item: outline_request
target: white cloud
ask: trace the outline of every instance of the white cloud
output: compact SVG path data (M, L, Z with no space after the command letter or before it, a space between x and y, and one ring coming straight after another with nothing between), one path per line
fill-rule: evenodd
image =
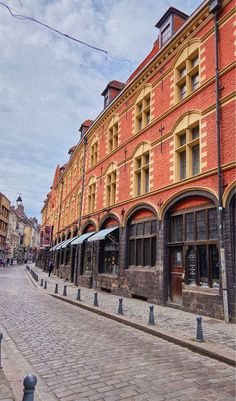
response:
M94 119L102 109L103 102L100 94L110 80L117 79L125 82L130 75L129 64L113 60L100 53L55 34L35 23L12 18L6 9L0 6L0 43L1 51L0 74L1 78L0 95L0 147L1 151L0 170L0 191L5 192L14 203L18 192L22 193L24 203L29 214L39 216L43 201L50 188L57 163L62 164L68 159L67 150L78 141L78 128L85 119ZM26 15L31 16L55 28L93 45L110 51L114 56L134 60L133 70L149 52L158 33L154 25L171 4L187 13L194 11L201 1L190 0L160 1L152 0L141 1L133 0L20 0L6 1L7 5Z

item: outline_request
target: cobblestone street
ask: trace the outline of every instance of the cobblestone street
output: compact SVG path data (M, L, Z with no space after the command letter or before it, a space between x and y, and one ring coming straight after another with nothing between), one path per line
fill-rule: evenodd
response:
M10 373L10 366L14 358L15 364L11 370L17 369L24 375L31 372L37 375L38 381L35 401L97 401L117 401L121 400L132 401L165 401L169 400L180 401L234 401L234 368L206 357L197 354L173 344L53 298L34 287L23 267L17 267L0 270L0 322L4 335L3 348L4 352L3 365L5 360ZM11 375L6 374L14 390L14 383ZM17 400L21 401L20 395Z

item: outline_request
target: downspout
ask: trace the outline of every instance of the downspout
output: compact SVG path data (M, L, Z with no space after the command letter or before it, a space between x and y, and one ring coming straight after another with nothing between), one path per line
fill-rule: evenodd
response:
M83 156L82 175L82 181L81 186L80 203L79 218L78 223L78 231L80 234L82 218L82 213L84 196L85 178L86 155L87 139L87 137L85 136L83 137L84 149ZM82 246L82 244L78 246L76 246L75 264L74 277L74 282L76 286L77 284L78 269L79 255L79 246Z
M63 190L63 186L64 182L62 178L62 187L60 199L60 206L59 213L58 226L57 233L59 233L60 227L61 216L62 204ZM58 264L57 262L58 268L60 268L61 262L61 250L59 250L59 255L57 255L58 260L57 258Z
M222 196L223 190L222 180L221 157L221 126L220 103L220 91L219 68L219 25L218 27L219 14L221 10L221 0L212 0L209 4L209 11L214 14L214 21L215 43L215 82L216 104L216 122L217 156L217 165L218 187L218 199L219 203L218 208L219 239L220 251L220 267L222 283L223 301L224 319L226 323L229 323L228 293L226 268L225 259L224 229Z

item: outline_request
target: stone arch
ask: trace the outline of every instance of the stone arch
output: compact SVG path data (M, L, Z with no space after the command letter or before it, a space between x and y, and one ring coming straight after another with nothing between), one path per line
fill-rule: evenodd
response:
M89 229L90 225L92 228L92 226L94 227L94 231L97 231L97 222L95 220L91 219L89 220L82 225L81 230L81 234L88 232L85 230Z
M117 170L118 167L116 162L113 162L109 164L104 172L105 175L112 173L112 172Z
M147 84L144 84L141 90L137 95L136 100L135 98L135 103L139 102L141 100L150 93L152 89L152 85L149 83L145 83Z
M116 112L116 114L113 114L108 121L108 124L107 129L111 128L111 127L119 121L119 116Z
M100 230L104 228L105 226L105 222L106 224L108 220L109 220L113 221L114 219L114 223L115 225L115 221L119 227L120 225L120 221L118 215L114 213L109 213L105 215L104 215L100 221L99 226L99 228Z
M201 119L202 113L198 110L189 110L180 116L176 122L174 124L171 130L171 134L174 134L185 130L190 127Z
M143 154L148 151L150 151L151 147L151 144L148 142L144 141L140 143L135 147L135 148L131 156L133 158L137 157Z
M160 218L163 220L165 217L167 212L177 203L181 200L183 200L186 198L191 197L195 195L198 196L202 196L208 198L212 200L217 207L218 205L218 200L216 194L211 190L207 188L193 187L183 190L182 190L176 193L167 200L162 207L160 213Z
M131 217L138 211L143 210L141 209L146 209L153 213L157 219L158 221L159 219L159 218L157 210L153 204L147 202L143 202L138 204L137 204L131 207L126 214L124 221L124 223L125 227L128 223Z
M178 52L174 60L171 68L175 68L174 67L179 65L185 60L195 51L198 49L201 43L201 40L198 38L193 38L192 40L180 47Z
M236 182L233 182L228 186L223 195L223 200L222 198L224 208L228 208L230 203L233 196L236 192Z

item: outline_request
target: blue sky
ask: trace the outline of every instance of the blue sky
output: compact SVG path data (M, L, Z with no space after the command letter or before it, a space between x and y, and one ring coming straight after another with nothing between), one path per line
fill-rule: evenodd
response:
M40 212L45 198L50 189L57 164L64 164L68 159L68 149L78 142L79 136L78 130L82 122L87 119L95 119L103 107L103 99L100 95L109 81L114 79L125 82L131 73L149 52L158 34L155 24L171 5L190 15L202 2L198 0L144 0L5 0L5 4L26 15L31 16L61 31L93 45L105 49L118 58L133 60L131 72L129 63L116 61L102 54L55 34L33 22L13 18L5 8L0 5L0 46L1 50L0 69L1 82L0 87L0 191L7 195L13 205L21 192L27 215L36 216L40 221Z

